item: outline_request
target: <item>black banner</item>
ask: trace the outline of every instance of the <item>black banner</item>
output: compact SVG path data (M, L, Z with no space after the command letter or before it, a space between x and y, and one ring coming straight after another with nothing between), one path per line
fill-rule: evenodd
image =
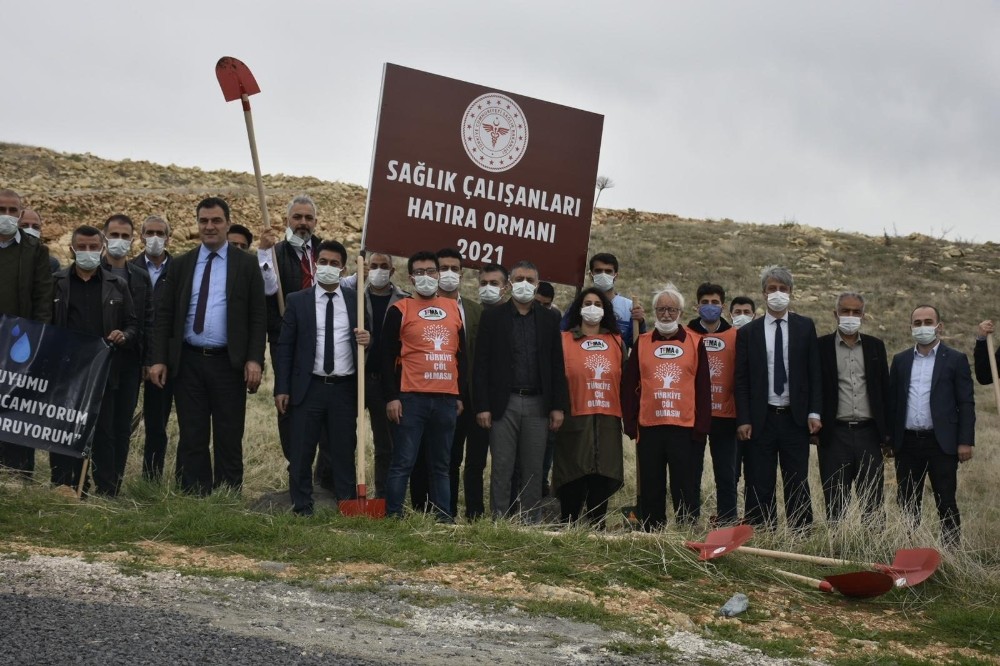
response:
M78 457L85 457L89 452L106 384L112 350L101 338L21 318L3 315L0 319L0 440L11 443Z

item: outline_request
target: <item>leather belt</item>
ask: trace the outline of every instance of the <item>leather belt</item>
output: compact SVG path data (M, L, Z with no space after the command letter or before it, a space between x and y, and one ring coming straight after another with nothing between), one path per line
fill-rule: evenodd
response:
M777 406L768 404L767 408L769 412L780 414L785 414L791 412L791 406Z
M541 391L534 389L515 388L511 389L511 393L516 395L523 396L533 396L540 395Z
M183 347L188 350L203 356L220 356L225 354L229 351L227 347L207 348L209 347L198 347L184 342Z
M935 436L933 429L915 430L906 429L903 436L915 439L933 439Z
M356 381L356 374L346 375L332 375L326 376L313 374L312 378L317 381L326 384L336 384Z
M841 420L835 420L836 425L840 427L844 427L852 430L870 427L876 425L873 419L857 421Z

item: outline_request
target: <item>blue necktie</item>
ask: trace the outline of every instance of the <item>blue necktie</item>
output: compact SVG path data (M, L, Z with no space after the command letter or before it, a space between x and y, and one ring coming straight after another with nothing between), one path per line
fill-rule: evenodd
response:
M779 396L783 395L787 381L787 375L785 367L784 360L782 319L775 319L776 330L774 341L774 393Z

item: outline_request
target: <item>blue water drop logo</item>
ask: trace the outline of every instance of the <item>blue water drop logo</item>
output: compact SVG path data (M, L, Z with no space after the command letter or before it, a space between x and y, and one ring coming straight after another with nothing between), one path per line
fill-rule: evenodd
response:
M17 338L10 350L9 355L14 362L20 363L24 363L30 358L32 350L30 341L26 332L22 334L19 326L15 326L12 331L13 336Z

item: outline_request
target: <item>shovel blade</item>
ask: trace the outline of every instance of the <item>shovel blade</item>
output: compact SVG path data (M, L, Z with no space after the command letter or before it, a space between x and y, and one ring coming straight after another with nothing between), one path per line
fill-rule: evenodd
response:
M893 589L895 582L892 576L882 572L874 571L861 571L827 576L823 579L842 595L853 598L869 598L879 596Z
M891 565L878 565L876 568L894 579L896 587L910 587L918 584L926 580L936 571L941 561L940 553L932 548L922 548L918 549L906 549L898 550Z
M697 542L687 541L684 545L693 550L699 551L698 559L702 561L710 560L721 556L738 548L753 536L753 528L748 525L741 525L712 531L706 537L705 542Z
M226 56L220 59L216 66L216 75L226 101L232 101L240 99L245 94L249 96L259 93L260 89L253 75L245 64L236 58Z
M360 516L374 518L383 518L386 514L386 504L384 499L374 499L361 498L354 500L341 500L339 503L339 510L342 515L350 517L356 517Z

